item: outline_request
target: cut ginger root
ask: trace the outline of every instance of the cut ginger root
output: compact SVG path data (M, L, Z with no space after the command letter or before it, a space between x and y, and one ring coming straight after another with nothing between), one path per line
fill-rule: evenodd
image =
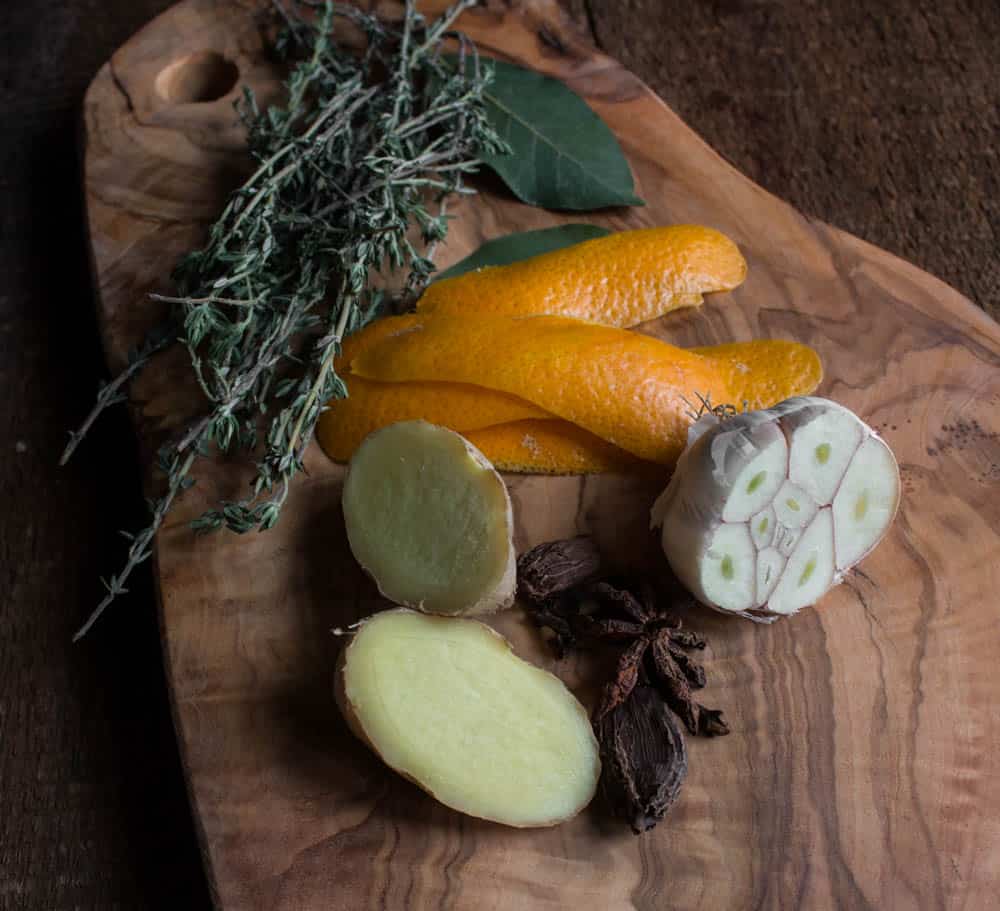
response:
M498 470L512 472L560 475L571 474L588 474L628 470L644 464L629 453L566 421L555 419L542 420L525 420L491 426L468 432L466 436L493 464Z
M555 825L573 817L593 799L601 770L598 747L585 709L558 678L516 657L506 639L476 620L427 616L403 608L376 614L362 623L341 657L336 678L337 701L352 731L378 754L386 764L448 807L476 817L519 828Z
M767 410L749 412L721 419L708 412L692 428L690 445L682 455L669 484L652 509L652 525L662 527L662 548L675 574L702 603L722 611L767 621L815 603L879 543L895 516L901 494L896 459L885 442L851 411L827 399L799 396Z
M421 420L393 424L370 435L352 456L344 483L342 504L349 545L359 564L371 575L383 595L394 602L431 613L454 615L488 613L508 606L513 602L516 574L511 503L502 479L482 453L456 433Z
M758 346L766 346L766 356L751 359L753 367L737 361L729 344L716 356L713 349L685 350L645 335L569 318L550 316L516 318L483 315L473 319L435 314L422 320L405 316L395 332L385 326L385 336L350 360L350 370L358 376L384 382L435 381L465 383L489 388L527 401L644 460L673 465L686 443L691 404L700 395L717 402L774 404L788 397L814 391L823 375L818 355L809 347L793 342L772 340L744 343L740 350L751 356Z
M477 317L486 314L513 316L556 315L584 319L609 326L627 328L658 317L678 308L700 305L703 293L730 290L743 282L748 268L736 245L719 231L697 225L675 225L618 232L503 266L488 267L431 284L417 303L417 312Z

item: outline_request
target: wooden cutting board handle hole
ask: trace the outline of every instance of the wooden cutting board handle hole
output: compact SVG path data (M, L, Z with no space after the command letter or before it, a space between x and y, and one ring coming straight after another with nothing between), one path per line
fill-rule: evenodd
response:
M155 84L157 93L170 104L206 103L215 101L231 93L241 73L234 63L215 51L203 50L191 54L170 63L156 77Z

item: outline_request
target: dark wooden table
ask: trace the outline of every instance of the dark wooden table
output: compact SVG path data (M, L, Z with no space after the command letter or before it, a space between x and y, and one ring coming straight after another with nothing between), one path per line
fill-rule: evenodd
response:
M161 666L152 586L147 572L130 595L82 645L71 646L70 635L99 595L97 572L114 569L120 550L116 529L135 526L143 518L134 448L124 416L109 417L66 470L55 465L67 429L85 413L102 370L82 227L76 138L79 104L88 81L110 52L170 0L45 0L7 8L0 24L0 385L4 392L0 454L0 611L0 909L197 909L210 907L173 737ZM756 181L797 206L913 261L960 289L995 316L1000 316L1000 284L997 138L1000 134L1000 9L993 0L889 0L804 4L790 0L572 0L572 9L600 46L639 73L710 143Z

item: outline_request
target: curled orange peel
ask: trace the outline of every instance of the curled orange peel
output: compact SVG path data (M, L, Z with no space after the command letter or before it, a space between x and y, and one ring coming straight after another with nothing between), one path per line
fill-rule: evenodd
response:
M543 419L552 416L536 406L501 392L461 383L426 382L386 383L368 380L346 372L342 377L348 389L348 397L331 401L317 423L316 436L325 453L336 461L347 461L361 442L373 431L397 422L420 419L463 433L489 426L535 418Z
M643 464L632 455L571 423L556 419L542 420L527 420L496 425L465 433L466 438L474 445L500 470L512 472L546 474L586 474L627 470Z
M815 350L804 344L783 340L764 339L694 348L689 350L715 361L730 387L732 398L727 401L739 410L755 410L770 407L790 396L810 394L819 386L823 376L822 362Z
M607 326L630 327L679 308L700 305L703 293L730 290L743 282L748 267L734 242L714 229L692 224L621 231L504 266L488 267L432 283L417 303L418 313L467 316L488 314L514 316L557 315L586 319Z
M419 316L388 319L380 340L349 361L351 374L383 382L439 381L480 386L521 398L643 459L671 465L684 448L692 403L701 395L716 403L751 403L764 408L790 396L814 391L823 375L818 357L812 350L795 342L767 341L693 351L681 349L645 335L568 318L549 316L514 318L483 315L475 319L438 315L420 320Z
M552 417L546 411L530 403L493 390L462 384L435 382L385 383L372 381L353 375L348 368L352 359L376 345L387 336L402 330L408 324L423 320L412 315L377 320L345 339L340 356L336 359L335 368L347 387L348 397L330 401L317 422L316 437L325 453L336 461L347 461L368 434L395 422L422 419L462 433L496 424Z

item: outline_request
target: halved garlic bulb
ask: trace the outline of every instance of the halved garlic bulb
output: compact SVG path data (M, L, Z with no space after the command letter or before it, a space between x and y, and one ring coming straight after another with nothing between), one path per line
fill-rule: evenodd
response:
M792 613L817 601L879 543L895 516L900 496L899 470L890 448L867 424L843 406L819 397L796 397L768 409L722 419L708 413L694 425L672 479L652 509L652 526L662 526L662 548L675 574L700 601L713 608L765 620Z

